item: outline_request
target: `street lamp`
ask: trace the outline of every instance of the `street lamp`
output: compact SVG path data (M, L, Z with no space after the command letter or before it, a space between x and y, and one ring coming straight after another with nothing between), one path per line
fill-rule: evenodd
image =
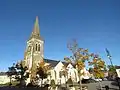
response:
M106 47L105 51L106 49L107 56L110 61L110 62L113 67L112 59L112 55L111 57L110 53Z

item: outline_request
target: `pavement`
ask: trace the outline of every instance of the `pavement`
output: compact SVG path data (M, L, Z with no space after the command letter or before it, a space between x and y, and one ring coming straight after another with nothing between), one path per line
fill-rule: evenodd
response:
M111 84L113 81L101 81L103 82L98 83L100 82L95 83L83 84L81 85L86 86L88 86L88 90L99 90L101 84L102 90L106 90L105 87L106 85L109 86L109 90L119 90L119 87ZM58 90L62 90L64 89L60 89ZM76 87L79 88L79 87L80 86ZM78 90L79 90L79 89L78 88Z
M102 82L100 82L100 84L99 83L89 83L89 84L84 84L88 86L88 90L98 90L99 86L101 85L101 87L105 87L107 85L109 86L110 89L109 90L119 90L119 87L111 84L112 83L112 81L102 81ZM25 90L26 89L28 90L28 88L8 88L6 87L6 88L3 88L4 87L0 88L0 90ZM102 90L105 90L105 88L102 88ZM41 90L45 90L45 89L41 89ZM34 90L35 88L31 90ZM36 88L36 90L39 90ZM65 90L65 89L62 89L62 90ZM30 88L29 88L30 89ZM40 90L40 89L39 89Z
M110 90L119 90L119 87L111 84L113 82L111 81L103 81L101 82L100 81L100 85L98 82L97 83L93 83L87 84L88 86L88 90L98 90L98 89L100 86L101 83L101 88L102 87L105 87L107 84L109 86ZM105 88L103 88L101 89L105 90Z

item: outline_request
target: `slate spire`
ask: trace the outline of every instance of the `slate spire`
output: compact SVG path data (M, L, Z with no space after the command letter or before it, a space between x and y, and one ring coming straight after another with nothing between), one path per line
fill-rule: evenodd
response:
M30 39L33 38L40 39L40 31L38 19L38 16L36 16L36 18L33 29L32 33L30 37Z

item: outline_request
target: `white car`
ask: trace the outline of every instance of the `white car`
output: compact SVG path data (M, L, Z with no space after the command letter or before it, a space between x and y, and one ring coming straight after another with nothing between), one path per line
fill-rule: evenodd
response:
M102 79L93 79L98 82L98 81L102 81Z

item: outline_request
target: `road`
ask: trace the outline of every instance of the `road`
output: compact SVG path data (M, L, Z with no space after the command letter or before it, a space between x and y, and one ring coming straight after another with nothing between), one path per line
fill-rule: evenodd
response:
M111 81L102 81L101 84L102 87L105 87L105 85L108 85L111 89L108 90L119 90L118 86L111 85ZM97 88L99 87L99 83L92 83L88 84L85 84L88 86L88 90L99 90ZM23 90L27 89L27 90L31 88L0 88L0 90ZM40 90L41 89L38 89L36 88L36 90ZM104 88L101 90L106 90ZM45 90L46 89L42 89L41 90ZM58 90L60 90L59 88ZM63 90L63 89L62 88L62 90ZM35 89L35 88L34 88L34 89Z
M105 85L108 85L111 89L109 90L119 90L118 86L111 85L111 82L113 81L102 81L101 84L102 87L105 87ZM91 83L89 84L88 85L88 90L97 90L98 86L99 88L99 83ZM104 88L102 89L105 90Z

